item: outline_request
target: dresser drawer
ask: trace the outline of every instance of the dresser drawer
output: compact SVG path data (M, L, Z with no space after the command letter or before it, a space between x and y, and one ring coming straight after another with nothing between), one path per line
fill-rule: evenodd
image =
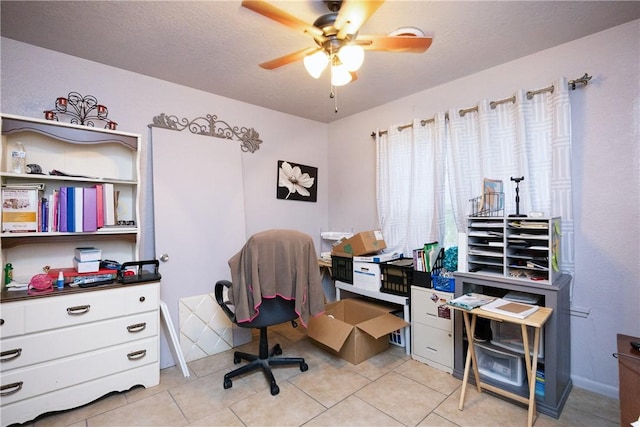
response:
M54 361L13 370L3 373L1 383L2 406L18 401L92 380L157 362L159 349L158 336L87 353Z
M154 311L145 313L88 324L37 333L2 340L2 356L0 356L0 372L6 372L10 370L94 350L158 335L159 311Z
M412 350L414 354L422 358L433 361L450 369L453 367L453 333L440 329L420 324L413 324L412 327L413 338L412 343Z
M451 309L444 305L452 299L452 293L450 293L421 288L412 287L412 316L411 318L413 323L421 323L425 325L431 326L451 332L453 329L453 325L451 317Z
M144 285L110 289L37 299L25 304L25 333L30 333L93 322L144 311L157 310L159 305L158 284Z
M0 337L2 339L24 333L24 302L14 302L8 303L0 304Z
M129 287L124 289L125 307L125 313L130 314L139 313L152 310L158 310L160 301L159 282L142 285L137 285L133 286L129 285Z

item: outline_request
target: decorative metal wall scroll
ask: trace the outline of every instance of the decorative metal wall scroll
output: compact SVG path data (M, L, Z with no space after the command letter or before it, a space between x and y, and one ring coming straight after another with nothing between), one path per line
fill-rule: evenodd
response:
M105 123L104 129L116 130L117 123L107 118L108 114L108 110L106 106L98 103L97 98L91 95L83 96L76 92L70 92L66 98L62 97L58 97L55 102L55 110L44 110L45 119L59 121L59 115L70 117L70 123L95 127L94 121L100 121Z
M218 119L217 115L208 115L190 120L185 118L179 119L173 115L168 115L163 113L153 118L153 123L148 127L156 127L179 131L187 129L194 134L209 136L226 139L233 139L233 136L242 143L241 148L242 152L249 152L253 153L259 149L262 142L257 131L251 128L231 126L224 121Z

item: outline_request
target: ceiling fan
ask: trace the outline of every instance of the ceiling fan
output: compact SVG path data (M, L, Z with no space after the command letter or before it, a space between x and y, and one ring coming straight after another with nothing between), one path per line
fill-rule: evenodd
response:
M242 0L242 6L262 15L314 39L316 46L303 49L260 64L260 67L271 70L302 59L306 69L312 77L319 78L325 68L330 65L332 86L342 86L357 78L354 72L361 66L364 59L364 50L396 52L423 53L430 47L433 38L427 37L418 29L412 28L401 29L388 35L360 35L359 31L362 26L378 9L384 1L347 0L339 1L323 0L330 12L317 18L312 25L262 0Z

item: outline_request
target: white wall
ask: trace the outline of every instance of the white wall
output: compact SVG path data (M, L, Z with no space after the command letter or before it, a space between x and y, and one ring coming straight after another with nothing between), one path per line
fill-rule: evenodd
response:
M481 72L332 123L329 127L329 154L330 178L329 223L335 228L363 230L377 227L375 192L375 145L369 134L377 128L386 129L390 124L407 124L414 118L426 119L454 107L471 107L481 99L496 100L511 96L516 89L537 89L546 87L558 77L579 78L586 72L593 76L588 86L571 92L573 144L576 273L573 284L573 304L575 316L571 317L572 379L577 386L617 398L618 382L617 361L611 356L616 350L616 333L640 336L640 164L639 145L640 20L630 23Z
M155 116L164 113L191 120L210 113L233 126L255 128L263 142L258 152L242 154L245 206L246 236L268 228L287 228L300 230L314 237L317 249L320 244L319 234L322 227L326 227L328 191L327 142L327 125L270 110L93 62L66 55L9 39L1 38L1 109L3 113L42 118L44 110L53 109L55 99L72 91L85 95L93 95L109 109L109 118L118 123L118 130L141 134L144 149L142 175L147 184L141 196L143 225L141 259L155 258L153 235L150 158L146 155L149 147L149 130L147 126ZM318 168L318 188L317 203L276 199L277 160L285 160ZM163 337L161 367L170 366L174 362ZM216 159L196 159L204 162L206 167L216 167ZM220 201L220 209L224 209L224 201ZM211 138L213 141L230 142Z

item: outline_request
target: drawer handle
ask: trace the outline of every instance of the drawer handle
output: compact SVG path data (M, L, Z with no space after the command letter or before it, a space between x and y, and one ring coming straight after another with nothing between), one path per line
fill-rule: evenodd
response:
M81 306L76 306L67 308L67 311L68 315L80 315L88 313L90 309L90 305L83 305Z
M435 314L431 313L425 313L427 316L434 317L434 318L437 317Z
M132 325L127 326L127 330L132 333L144 331L142 330L146 329L146 322L142 322L144 323L140 323Z
M133 352L127 354L128 359L131 360L137 360L143 358L146 354L146 350L141 350Z
M3 325L4 325L5 321L4 319L0 319L0 326Z
M17 349L9 350L1 352L0 353L0 362L6 362L15 359L21 355L22 350L23 349L19 348Z
M438 351L437 349L430 347L427 346L426 348L428 348L426 349L432 352L437 353Z
M147 299L143 296L139 298L140 303L141 302L143 302Z
M11 384L1 386L0 389L0 396L8 396L16 393L22 389L23 383L21 380L20 382L16 382ZM4 391L7 390L9 391Z

